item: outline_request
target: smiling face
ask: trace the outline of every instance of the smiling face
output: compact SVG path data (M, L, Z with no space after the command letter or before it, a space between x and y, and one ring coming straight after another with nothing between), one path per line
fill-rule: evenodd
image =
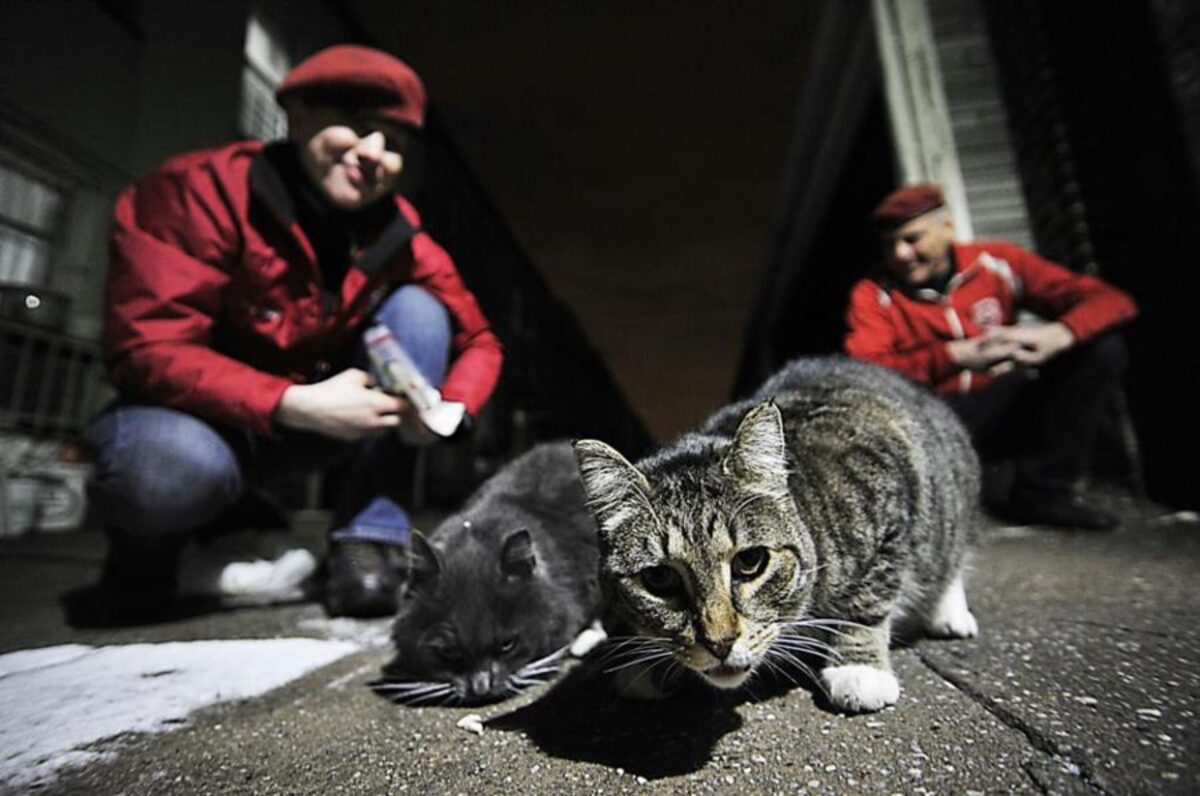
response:
M882 233L885 263L892 277L908 285L920 285L947 273L951 266L951 249L954 233L952 216L946 208L938 208L910 220L896 228Z
M409 132L403 125L375 116L369 112L322 105L310 105L296 101L288 107L289 137L297 146L305 172L333 206L345 211L358 210L390 194L396 189L404 164L403 152L406 148Z
M811 594L811 570L816 555L809 535L804 531L788 489L786 457L778 411L770 404L749 412L728 450L692 453L672 459L649 461L640 471L602 443L587 440L576 445L584 481L601 527L601 576L613 609L644 641L632 646L651 664L668 660L684 666L718 689L739 688L766 659L787 625L803 615Z

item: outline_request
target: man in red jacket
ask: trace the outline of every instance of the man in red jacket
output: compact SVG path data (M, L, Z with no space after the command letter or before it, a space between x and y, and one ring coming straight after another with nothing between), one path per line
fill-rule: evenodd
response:
M984 452L1021 440L1012 493L994 509L1005 518L1020 522L1092 529L1111 528L1114 517L1077 501L1073 487L1086 466L1106 395L1123 376L1127 356L1121 339L1108 331L1135 316L1137 307L1128 295L1092 276L1078 274L1015 245L998 241L958 242L941 190L933 184L918 184L901 188L884 199L872 214L884 244L884 264L877 273L856 283L851 293L845 349L851 356L889 367L941 394L960 416ZM1021 310L1033 312L1046 323L1016 323Z
M446 252L423 231L415 209L395 192L410 140L424 124L425 90L418 76L399 59L366 47L339 45L317 53L291 70L276 92L289 120L288 142L244 142L176 157L120 195L115 211L106 307L105 359L121 400L96 421L89 435L98 455L90 495L110 534L110 548L102 585L158 600L173 590L178 553L187 539L223 517L249 488L289 472L324 470L349 459L348 491L338 508L339 529L327 560L325 601L332 614L364 616L394 612L396 579L385 546L404 537L398 522L352 519L371 497L376 475L394 480L398 440L423 445L435 439L405 399L374 388L361 335L369 322L384 323L445 400L463 404L467 426L489 397L499 376L502 348Z

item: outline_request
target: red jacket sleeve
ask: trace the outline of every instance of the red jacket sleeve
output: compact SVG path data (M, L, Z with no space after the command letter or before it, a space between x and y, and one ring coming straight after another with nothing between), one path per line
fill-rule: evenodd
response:
M272 431L272 414L290 380L260 371L212 348L213 327L222 307L223 293L230 280L228 268L240 245L237 231L216 190L198 190L192 172L163 170L123 192L117 202L111 239L111 261L107 279L104 355L115 387L130 398L176 408L208 420L265 434Z
M1118 324L1134 318L1137 313L1136 304L1129 295L1096 277L1077 273L1025 249L1009 244L1004 255L1012 265L1022 284L1021 302L1040 316L1061 322L1070 328L1077 341L1082 342Z
M902 341L880 287L873 280L862 280L852 289L847 316L848 332L844 342L845 352L851 357L894 369L914 382L934 387L959 372L961 368L950 360L943 339L913 343Z
M501 343L491 329L474 296L463 282L448 253L427 234L420 234L413 241L414 267L412 281L429 290L448 309L453 325L452 358L447 375L440 389L444 399L463 403L470 414L476 416L490 397L499 378L503 356Z

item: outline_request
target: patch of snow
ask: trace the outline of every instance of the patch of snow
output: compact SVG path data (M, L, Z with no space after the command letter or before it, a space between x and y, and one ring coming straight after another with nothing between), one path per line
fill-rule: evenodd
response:
M323 616L302 619L296 624L303 632L316 634L328 639L351 641L365 647L376 648L387 647L391 642L390 637L391 619L356 619L343 617L331 618Z
M360 649L352 642L294 638L290 639L201 641L95 647L74 644L0 654L0 770L0 791L51 779L61 767L85 765L105 758L106 754L82 748L101 740L129 732L154 733L179 727L193 711L222 702L253 698Z

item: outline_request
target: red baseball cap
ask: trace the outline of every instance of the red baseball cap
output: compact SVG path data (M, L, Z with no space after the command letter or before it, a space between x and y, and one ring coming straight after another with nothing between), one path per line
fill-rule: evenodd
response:
M931 183L919 183L905 186L891 193L872 211L872 218L877 226L884 228L896 227L916 217L945 205L945 198L939 186Z
M336 45L317 52L291 69L276 89L275 95L278 102L285 106L290 99L298 98L306 101L369 109L385 118L418 128L423 127L427 93L418 75L407 64L387 53L361 45Z

